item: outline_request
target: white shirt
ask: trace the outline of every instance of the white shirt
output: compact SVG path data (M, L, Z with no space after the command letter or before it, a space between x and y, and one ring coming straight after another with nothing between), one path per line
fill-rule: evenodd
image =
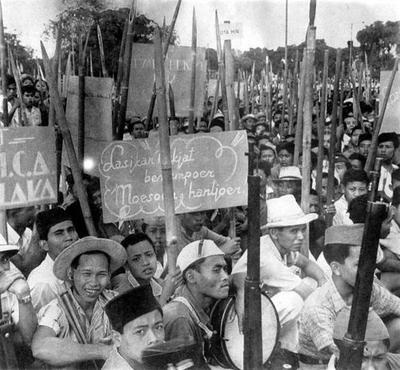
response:
M27 250L29 246L32 236L32 230L26 227L21 237L9 224L7 224L8 242L10 244L19 246L19 251L18 253L22 254L26 253Z
M348 209L348 203L343 194L334 204L336 211L336 212L333 218L333 226L340 225L352 225L353 223L349 216Z
M31 290L32 304L37 314L40 309L49 303L55 298L65 291L64 282L56 277L53 272L54 261L47 253L46 257L39 266L32 270L27 279L28 284Z

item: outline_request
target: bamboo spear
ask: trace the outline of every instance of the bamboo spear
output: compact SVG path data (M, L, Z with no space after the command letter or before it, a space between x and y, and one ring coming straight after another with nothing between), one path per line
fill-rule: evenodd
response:
M214 98L210 115L208 125L209 127L212 120L216 113L217 109L218 103L219 87L221 82L220 80L220 76L218 74L216 85L214 94Z
M299 51L297 47L296 49L295 64L294 68L293 83L292 81L293 87L293 91L292 98L293 100L289 103L298 110L298 97L299 99L298 92L298 81L299 75L298 77L299 71ZM289 124L289 133L293 135L293 132L294 126L292 121L290 126Z
M334 201L334 180L335 160L336 142L337 120L337 107L338 99L339 81L341 62L341 50L339 47L336 54L335 77L334 91L332 112L331 129L330 143L329 152L329 162L328 181L327 196L327 200L326 204L329 205ZM326 223L328 227L332 224L333 215L329 213L326 216Z
M102 71L103 78L104 77L108 77L107 68L106 70L105 60L104 45L102 36L101 29L99 24L97 24L97 34L99 46L100 56Z
M284 121L285 111L287 107L287 90L288 68L288 50L287 46L288 30L288 0L286 0L285 5L285 52L284 56L285 64L284 70L283 85L283 103L281 119L280 131L281 135L283 131L283 125ZM282 135L281 138L282 140Z
M167 104L165 80L165 69L160 30L156 26L154 42L155 56L156 84L159 98L158 107L158 115L160 124L159 129L162 181L164 199L164 203L166 227L166 235L167 239L168 271L172 274L176 268L176 262L177 252L171 242L177 235L177 225L175 213L174 193L172 177L172 171L168 123Z
M381 129L384 116L389 98L393 83L395 78L399 63L399 58L397 57L395 61L385 94L383 102L380 108L379 117L376 126L374 127L374 131L370 148L364 170L369 174L373 167L375 158L376 156L378 137Z
M343 127L343 110L344 96L344 92L345 74L345 63L343 60L342 65L341 73L340 92L340 96L339 115L339 126L342 127Z
M322 179L324 151L323 141L325 124L326 118L326 94L327 86L328 70L328 66L329 50L324 50L324 59L322 83L321 104L319 121L318 126L318 156L317 165L316 186L316 190L319 196L319 200L320 208L322 205L322 200L320 196L322 189Z
M171 41L175 25L179 11L182 0L178 0L178 2L175 9L171 24L169 29L169 33L165 44L164 45L163 52L163 56L165 60L168 51L169 45Z
M41 41L42 56L46 74L50 89L51 98L54 99L54 105L56 112L57 121L64 139L65 145L71 168L74 181L77 186L77 194L81 206L82 212L89 235L96 236L97 234L93 221L90 208L88 203L87 196L82 180L81 170L78 163L71 136L62 103L57 88L57 83L52 72L49 59L45 47Z
M124 64L124 53L126 45L127 34L129 21L128 17L125 22L122 37L119 54L118 65L117 77L116 82L115 99L114 103L113 118L112 131L114 140L117 139L118 122L119 116L121 93L121 85L123 76Z
M196 72L197 50L197 29L196 20L195 7L193 7L192 26L192 44L191 49L192 53L191 74L190 96L189 115L189 122L188 133L194 133L194 110L195 102L196 80Z
M7 92L6 71L7 67L6 58L6 49L4 33L3 19L2 4L0 0L0 61L2 89L3 101L2 100L3 110L3 121L5 126L8 126L8 109ZM7 218L5 210L0 210L0 233L8 243L7 222Z
M255 61L253 61L251 77L250 84L250 99L251 109L251 113L254 113L254 108L255 104L254 103L254 93L255 75Z
M246 71L244 71L244 89L243 93L244 99L244 103L245 109L244 113L245 115L249 113L249 103L248 86L248 80Z
M226 72L225 82L226 84L226 91L228 108L229 124L229 130L236 130L238 127L238 119L236 113L236 102L234 88L234 64L231 47L231 40L225 40L224 45Z
M20 101L20 107L18 108L19 122L21 126L25 126L27 124L26 109L23 99L22 90L21 86L20 75L15 62L12 51L10 49L10 57L12 70L13 74L16 84L18 94Z
M133 0L131 8L129 14L129 18L126 42L124 56L123 76L121 84L121 103L119 111L119 124L117 132L117 139L122 140L124 131L126 115L128 97L128 93L130 74L132 54L132 48L134 32L134 22L136 15L136 2L137 1Z
M149 130L151 121L153 116L154 110L157 94L156 85L156 81L154 81L152 95L150 101L149 107L147 113L145 123L145 130Z
M218 71L221 82L221 92L223 109L225 128L225 130L229 130L229 122L227 102L226 88L226 84L225 77L226 79L225 71L225 67L223 59L223 55L219 25L218 13L215 9L215 23L216 37L217 45L218 67Z
M171 84L169 83L168 91L169 103L170 113L170 117L175 119L176 117L175 106L175 102L173 90Z

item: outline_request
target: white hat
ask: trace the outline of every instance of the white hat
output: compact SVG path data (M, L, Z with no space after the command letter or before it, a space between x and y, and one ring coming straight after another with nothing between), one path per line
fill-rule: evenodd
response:
M211 240L203 239L192 242L188 244L182 249L177 258L177 265L183 273L190 265L199 260L207 257L220 255L223 256L225 255L223 251Z
M267 224L262 226L261 229L273 228L278 227L286 227L306 224L318 218L318 214L314 213L305 214L296 201L293 195L285 195L281 197L268 200L267 203L268 216L267 219Z
M9 254L15 254L19 251L19 247L16 245L12 245L4 242L0 243L0 253L8 252L12 252Z
M243 117L242 118L243 122L244 121L248 119L252 119L256 120L256 118L253 114L249 113L251 114L247 114Z
M300 172L300 169L296 166L283 166L285 167L281 167L279 173L279 180L302 180L302 176Z

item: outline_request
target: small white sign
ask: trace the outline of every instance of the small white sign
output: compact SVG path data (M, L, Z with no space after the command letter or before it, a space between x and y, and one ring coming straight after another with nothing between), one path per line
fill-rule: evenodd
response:
M237 39L242 38L243 34L243 27L242 23L224 23L219 25L220 34L221 38L226 39Z

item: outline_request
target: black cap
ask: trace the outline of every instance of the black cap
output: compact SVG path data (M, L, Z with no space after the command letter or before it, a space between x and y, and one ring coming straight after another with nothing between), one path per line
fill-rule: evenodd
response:
M38 213L36 217L36 225L40 240L47 240L49 230L53 226L60 223L68 220L72 222L71 216L63 209L58 207L52 209L44 211Z
M393 142L394 147L397 148L399 145L399 140L397 135L396 132L384 132L386 133L381 133L378 137L378 145L384 142L390 141Z
M112 328L118 332L122 333L124 326L135 319L147 313L148 313L158 309L162 315L162 310L160 305L154 296L150 285L144 285L127 291L117 296L108 302L104 309L110 321Z

